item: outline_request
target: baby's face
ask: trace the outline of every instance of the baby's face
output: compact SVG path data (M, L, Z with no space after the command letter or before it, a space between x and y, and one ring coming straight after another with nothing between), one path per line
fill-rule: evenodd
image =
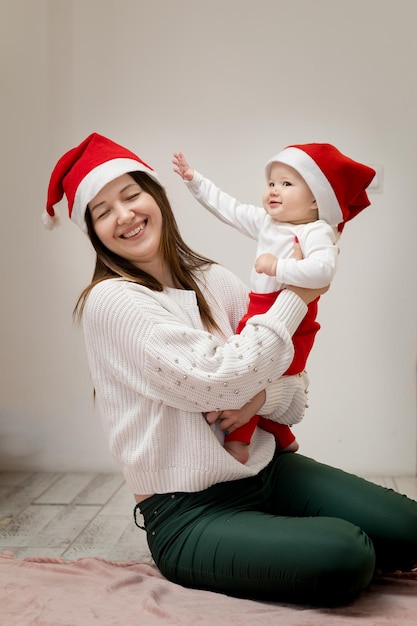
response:
M295 169L282 163L277 162L272 164L268 184L268 188L263 197L263 206L265 210L270 216L278 221L287 223L300 224L308 223L318 219L318 215L317 204L313 195L305 181Z

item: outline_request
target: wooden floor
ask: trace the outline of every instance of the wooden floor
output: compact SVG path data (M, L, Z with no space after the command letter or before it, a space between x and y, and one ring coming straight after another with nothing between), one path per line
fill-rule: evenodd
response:
M144 531L136 527L133 521L134 501L120 474L68 473L50 473L0 472L0 552L9 551L18 557L34 556L61 557L68 559L93 556L119 561L133 560L144 562L152 562Z
M144 562L153 562L146 542L145 532L136 527L133 521L133 499L120 474L0 472L0 553L8 551L21 558L32 556L61 557L71 559L93 556L119 561L133 560ZM417 477L374 478L370 477L373 482L386 486L417 500Z

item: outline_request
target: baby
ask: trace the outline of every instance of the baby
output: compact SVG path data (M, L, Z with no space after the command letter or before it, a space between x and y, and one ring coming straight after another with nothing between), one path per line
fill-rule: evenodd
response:
M266 163L267 189L263 197L263 208L241 203L215 186L212 182L191 168L182 153L175 153L173 159L174 171L180 175L196 199L215 216L251 238L257 240L257 256L251 276L251 288L248 310L236 331L241 331L249 317L265 312L286 285L315 288L327 286L333 279L337 269L339 251L337 243L344 225L370 204L366 191L375 174L373 169L349 158L332 145L324 143L313 143L286 147ZM240 462L245 463L249 455L248 445L256 425L273 433L281 451L294 452L299 446L289 426L255 415L248 423L225 436L225 448ZM308 312L293 337L294 358L285 375L302 374L320 326L316 320L318 308L318 299L309 305ZM294 241L300 244L303 256L301 260L294 257Z

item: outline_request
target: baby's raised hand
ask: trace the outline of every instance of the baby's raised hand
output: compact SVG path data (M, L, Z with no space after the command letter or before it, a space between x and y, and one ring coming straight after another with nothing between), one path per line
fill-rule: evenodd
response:
M189 165L186 159L182 153L178 152L173 154L172 162L174 166L173 171L181 176L183 180L190 181L192 180L194 175L194 171Z

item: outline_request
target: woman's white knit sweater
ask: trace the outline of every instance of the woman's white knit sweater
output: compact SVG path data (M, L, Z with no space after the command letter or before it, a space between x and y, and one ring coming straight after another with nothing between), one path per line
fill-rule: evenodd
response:
M275 446L273 436L256 428L250 447L250 457L247 464L242 465L223 449L223 435L217 424L209 427L202 413L210 410L239 408L286 370L293 357L292 335L306 313L306 305L292 292L285 290L266 314L253 317L240 335L234 335L235 327L247 308L247 288L233 273L218 265L210 265L197 276L221 332L209 333L203 328L194 292L169 288L160 293L122 279L105 280L94 287L87 300L83 315L83 328L89 362L97 400L113 457L119 465L131 490L138 494L199 491L219 482L254 476L271 460ZM279 393L283 400L295 393L284 377Z

